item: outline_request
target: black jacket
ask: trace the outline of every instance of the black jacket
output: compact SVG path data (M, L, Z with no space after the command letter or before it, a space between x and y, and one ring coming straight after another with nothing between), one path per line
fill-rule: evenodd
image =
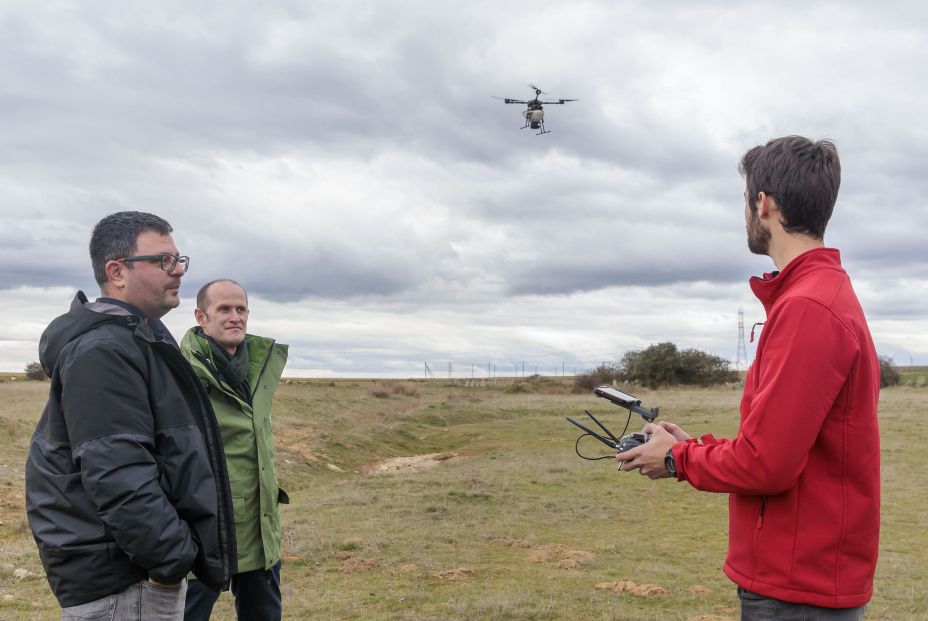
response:
M191 570L205 584L220 591L236 571L233 510L220 434L209 400L194 372L174 345L157 340L145 322L116 305L92 303L79 291L68 313L55 319L41 336L40 359L51 380L49 399L32 439L26 466L26 507L29 521L51 587L62 608L88 602L120 591L147 577L170 583L179 581Z

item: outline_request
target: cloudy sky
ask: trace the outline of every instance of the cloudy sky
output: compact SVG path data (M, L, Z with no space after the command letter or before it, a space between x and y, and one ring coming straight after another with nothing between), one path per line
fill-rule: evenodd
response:
M0 370L17 371L34 359L44 325L66 309L77 288L96 296L87 255L88 232L103 215L122 210L153 211L172 222L179 249L192 257L180 307L165 318L177 337L193 323L193 296L203 281L233 276L251 292L251 330L291 344L288 375L421 377L426 361L438 376L487 375L488 364L505 376L524 363L526 372L583 369L666 339L734 360L739 306L748 327L764 315L746 284L749 276L771 270L771 262L746 251L739 159L748 148L787 133L835 140L842 158L843 184L826 242L840 249L870 322L878 350L902 364L928 364L928 252L925 248L928 144L926 86L928 5L921 2L576 2L406 1L152 2L3 0L0 17ZM546 108L547 135L521 129L521 108L491 97L531 98L529 83L578 102Z

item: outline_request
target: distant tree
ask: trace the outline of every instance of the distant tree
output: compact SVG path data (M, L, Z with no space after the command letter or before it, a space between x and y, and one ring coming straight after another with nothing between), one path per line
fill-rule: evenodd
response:
M893 358L887 355L879 356L880 370L880 388L899 385L901 380L901 376L896 366L895 366Z
M732 370L729 365L729 361L721 357L709 354L697 349L687 349L680 352L680 365L678 375L678 381L682 384L694 384L702 386L706 386L738 381L739 377L736 371Z
M680 354L675 344L667 341L650 346L643 350L630 351L625 354L619 364L621 376L624 381L654 388L660 386L680 383L677 376Z
M39 362L30 362L25 367L25 372L27 379L41 381L47 378L42 366Z
M729 368L729 362L722 357L712 355L697 349L688 349L680 351L674 343L662 342L641 350L627 352L618 365L619 377L622 381L638 384L653 388L661 386L681 384L706 386L738 380L738 374Z

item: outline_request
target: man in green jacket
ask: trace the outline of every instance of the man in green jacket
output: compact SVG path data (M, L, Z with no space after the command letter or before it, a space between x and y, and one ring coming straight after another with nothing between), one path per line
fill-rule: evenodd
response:
M232 577L231 585L238 619L253 621L280 621L282 612L280 585L280 522L278 504L288 502L287 496L278 486L274 462L271 417L272 400L287 359L288 348L271 339L247 334L248 306L247 294L239 283L222 278L208 283L199 290L195 315L198 326L186 332L181 344L182 354L191 364L206 390L219 423L231 485L237 544L238 573ZM186 597L185 620L208 620L219 593L192 579Z

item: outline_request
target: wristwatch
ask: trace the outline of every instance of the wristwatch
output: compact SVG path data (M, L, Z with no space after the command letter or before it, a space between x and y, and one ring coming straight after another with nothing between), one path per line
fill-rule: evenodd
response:
M670 449L666 452L664 463L665 463L665 467L669 474L674 477L677 477L677 473L676 466L673 454L672 449Z

